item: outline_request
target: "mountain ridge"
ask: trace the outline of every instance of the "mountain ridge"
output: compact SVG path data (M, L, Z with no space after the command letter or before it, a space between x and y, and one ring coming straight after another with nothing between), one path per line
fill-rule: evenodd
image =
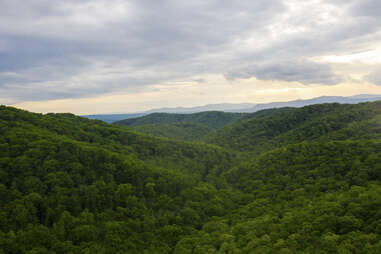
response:
M275 112L281 112L289 110L291 108L282 108L280 109L266 109L251 113L238 113L215 111L209 111L185 114L173 113L153 113L143 116L135 118L121 120L113 123L116 125L121 125L133 130L160 137L173 138L188 141L201 141L202 137L206 136L214 131L243 120L254 118L260 118L274 113Z
M300 107L314 104L327 103L344 103L354 104L362 102L381 100L381 95L377 94L361 94L347 97L343 96L322 96L309 99L303 99L287 101L263 103L236 103L238 104L231 103L209 104L203 106L191 107L159 108L141 112L121 114L106 114L84 115L82 116L92 119L96 119L111 123L118 121L147 115L153 113L168 113L189 114L207 111L218 111L234 113L252 113L264 109L286 107ZM240 106L245 105L245 108Z

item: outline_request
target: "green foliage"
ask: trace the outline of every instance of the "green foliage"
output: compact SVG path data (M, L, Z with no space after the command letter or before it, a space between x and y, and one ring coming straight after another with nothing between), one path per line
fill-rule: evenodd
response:
M155 113L140 117L127 119L115 122L116 125L121 125L126 126L133 130L155 136L187 141L193 141L202 140L202 138L212 133L213 131L246 119L259 118L267 116L277 112L285 112L291 109L289 108L283 108L281 109L271 109L263 110L253 113L231 113L215 111L201 112L200 113L186 114Z
M151 124L162 124L187 123L196 123L204 126L209 128L216 129L220 128L230 123L232 123L247 117L248 114L244 113L230 113L215 111L208 111L204 112L189 114L182 114L160 113L154 113L144 116L136 118L127 119L120 121L116 122L116 124L124 125L129 126L133 126Z
M188 122L178 122L180 123L166 124L150 124L138 125L130 127L133 130L140 132L149 134L155 136L187 141L192 141L199 140L208 134L213 131L213 129L201 124Z
M292 110L280 111L267 115L261 118L255 118L233 124L215 132L205 138L206 142L241 151L252 151L261 152L284 145L302 142L308 140L318 140L322 142L332 140L363 139L380 138L381 101L371 103L363 103L355 105L351 104L322 104L309 106Z
M197 120L184 123L183 119L167 123L173 116L163 115L163 124L135 125L136 130L86 119L69 114L36 114L0 105L0 253L220 253L381 253L381 102L354 105L324 104L295 109L268 110L242 116L211 113L186 116ZM197 139L214 130L205 140L215 145L182 141ZM156 136L172 137L173 139L155 137L137 132L139 127Z

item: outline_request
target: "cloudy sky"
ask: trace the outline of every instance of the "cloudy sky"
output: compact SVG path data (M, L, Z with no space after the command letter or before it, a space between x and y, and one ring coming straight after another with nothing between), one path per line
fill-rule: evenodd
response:
M192 106L223 102L238 103L245 102L256 103L310 98L325 95L381 94L381 4L379 0L196 0L189 1L169 0L0 0L0 104L12 105L38 112L72 112L78 114L132 112L161 107Z

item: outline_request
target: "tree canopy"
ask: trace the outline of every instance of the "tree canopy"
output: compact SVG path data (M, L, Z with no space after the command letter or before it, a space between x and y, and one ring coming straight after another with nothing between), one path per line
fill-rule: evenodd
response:
M147 134L119 125L112 125L96 120L90 120L70 114L36 114L10 107L0 106L0 253L195 253L367 253L372 254L381 253L381 101L354 105L326 104L309 106L297 109L288 108L261 112L219 125L189 122L189 129L183 121L162 124L156 123L144 124ZM181 131L169 138L167 128L175 132L174 125L188 130L188 137ZM154 133L161 128L168 134L159 136ZM222 121L211 118L212 123ZM191 143L183 140L199 140ZM192 133L195 128L200 132Z

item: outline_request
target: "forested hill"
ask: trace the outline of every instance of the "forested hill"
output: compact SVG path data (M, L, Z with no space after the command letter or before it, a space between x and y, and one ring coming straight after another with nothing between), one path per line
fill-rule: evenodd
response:
M269 109L260 111L253 113L231 113L215 111L209 111L205 112L188 114L166 113L154 113L144 116L135 118L127 119L120 121L114 123L118 125L128 126L130 129L160 137L164 137L187 141L191 141L202 140L202 138L208 135L213 131L234 123L247 119L258 118L273 114L275 112L283 112L291 109L289 108L283 108L281 109Z
M120 121L114 123L117 125L129 126L130 129L160 137L164 137L187 141L192 141L199 140L214 130L246 118L250 115L243 113L230 113L214 111L208 111L206 112L187 114L161 113L154 113L144 116L136 118L127 119Z
M177 241L184 235L188 235L215 216L222 216L224 211L236 208L241 200L229 198L236 193L214 177L232 166L235 155L215 146L188 143L156 138L128 131L123 128L106 124L100 121L90 120L69 114L35 114L13 108L0 106L0 253L74 253L143 253L143 249L151 253L171 253ZM223 187L226 191L216 192L219 186Z
M155 137L127 129L123 126L112 125L67 114L36 114L0 105L0 253L165 253L169 254L198 253L356 253L381 254L381 102L354 105L327 104L260 113L256 117L232 122L214 131L205 140L214 144L196 143Z
M144 116L136 118L127 119L114 123L117 124L131 126L141 125L148 124L170 124L182 122L201 124L207 127L215 129L220 128L230 123L232 123L242 119L249 114L245 113L231 113L215 111L207 111L204 112L189 114L159 113L154 113Z
M361 140L381 137L381 101L376 102L355 104L318 104L294 109L290 111L282 111L267 115L261 118L254 118L238 122L221 129L204 138L206 142L215 144L235 150L246 151L251 151L256 150L263 151L284 145L298 143L304 141L320 141L345 140L349 139L354 140Z

